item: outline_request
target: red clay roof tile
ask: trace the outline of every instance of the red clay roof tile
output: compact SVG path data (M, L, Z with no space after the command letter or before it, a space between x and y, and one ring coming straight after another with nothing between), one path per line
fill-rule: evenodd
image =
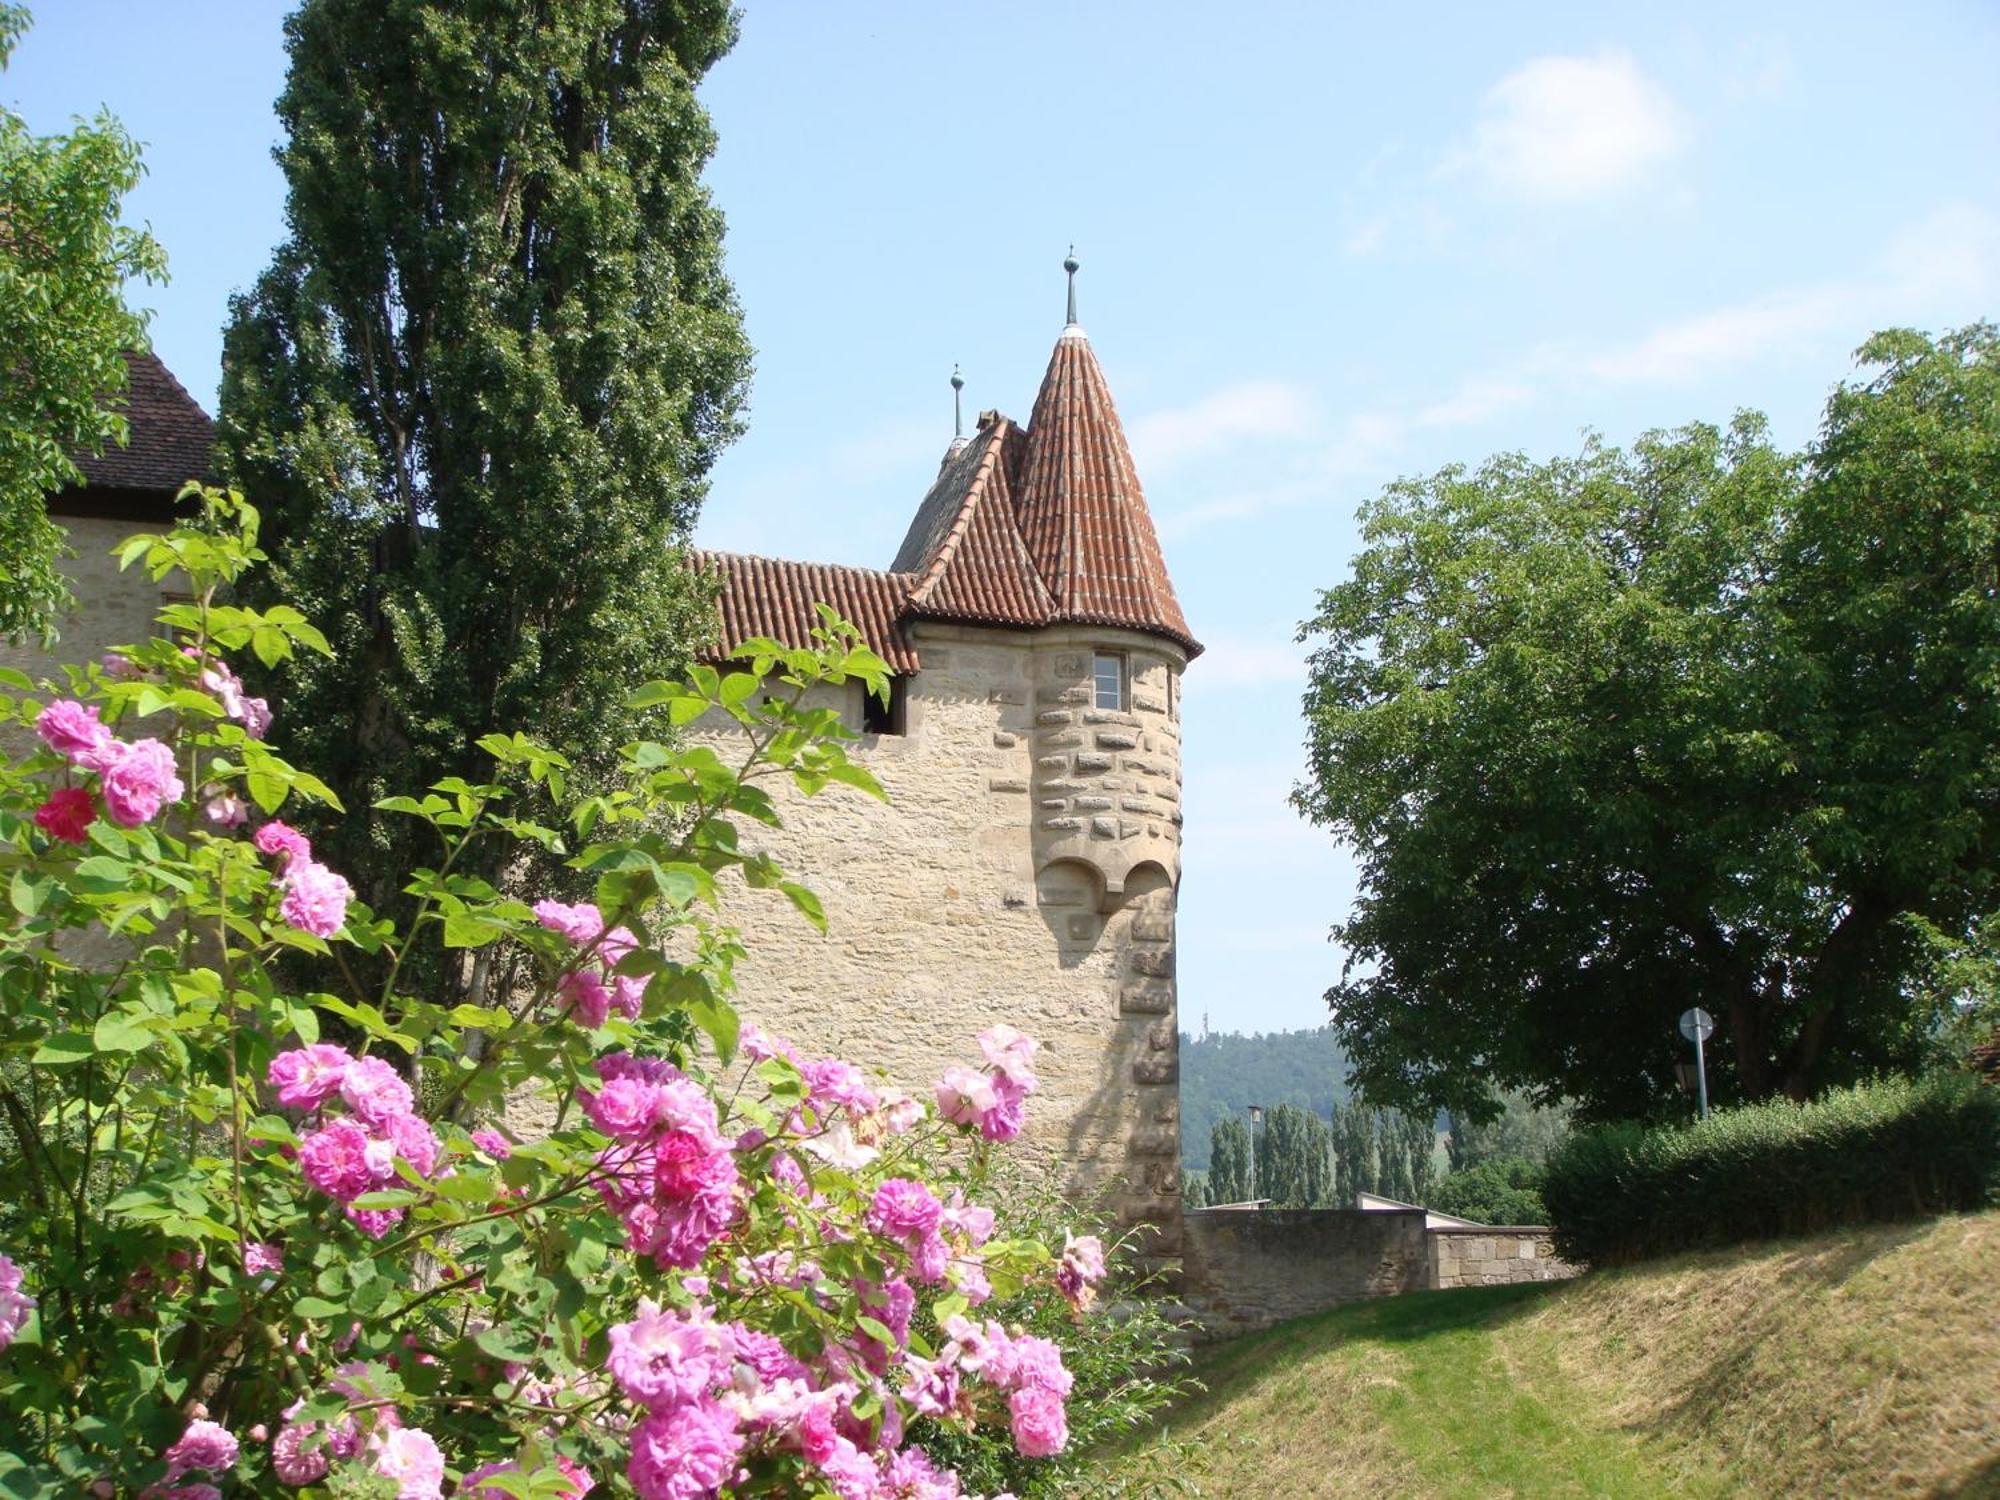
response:
M111 399L126 415L129 432L127 445L107 444L103 454L76 458L89 488L152 492L171 498L186 481L210 476L214 423L158 358L148 351L127 353L128 385L123 395Z
M825 603L858 628L866 642L899 674L915 673L921 663L899 624L913 580L906 574L773 559L752 555L696 550L690 552L690 563L700 572L721 576L722 588L718 601L719 633L711 659L718 659L750 637L768 636L794 649L811 645L811 630L821 623L813 604Z

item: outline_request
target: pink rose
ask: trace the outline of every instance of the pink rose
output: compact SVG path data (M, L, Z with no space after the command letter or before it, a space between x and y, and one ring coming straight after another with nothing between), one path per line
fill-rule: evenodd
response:
M356 1061L342 1048L331 1044L318 1043L277 1054L267 1069L267 1081L276 1090L279 1103L284 1107L305 1110L314 1109L339 1089L345 1072Z
M218 826L228 828L241 826L248 820L249 812L247 805L235 794L219 793L208 798L203 805L203 811L208 820Z
M393 1119L410 1114L414 1106L414 1096L408 1084L392 1066L378 1057L363 1057L350 1063L343 1072L338 1087L342 1098L358 1119L379 1130L385 1130Z
M190 1423L182 1436L162 1455L168 1466L167 1480L171 1482L189 1471L197 1469L220 1473L235 1467L239 1452L238 1440L225 1428L210 1420L197 1420Z
M280 904L280 915L291 926L320 938L332 938L344 924L347 907L353 896L352 888L344 878L327 867L302 857L291 862L282 878L284 894Z
M163 805L179 800L185 788L176 774L172 752L164 743L151 738L130 742L108 740L91 753L92 768L100 773L100 785L110 818L126 828L139 827L157 816Z
M1049 1457L1061 1452L1067 1443L1068 1433L1063 1397L1042 1387L1032 1386L1015 1391L1009 1399L1010 1422L1018 1451L1027 1457Z
M80 756L96 752L111 739L110 731L99 721L99 708L67 699L54 701L41 711L36 720L36 731L50 748L74 761Z
M378 1156L370 1154L371 1139L361 1125L345 1118L334 1120L303 1138L298 1150L302 1174L312 1187L344 1204L381 1184L388 1174Z
M260 853L279 856L280 868L287 866L295 859L312 860L312 850L308 839L281 821L274 819L261 826L253 837L253 845Z

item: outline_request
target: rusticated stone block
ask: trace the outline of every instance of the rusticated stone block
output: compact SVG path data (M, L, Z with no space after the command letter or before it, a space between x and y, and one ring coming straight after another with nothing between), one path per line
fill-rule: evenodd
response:
M1037 714L1037 724L1052 727L1069 725L1075 721L1073 715L1068 709L1051 709L1042 711Z
M1166 711L1165 702L1159 698L1148 695L1135 694L1133 700L1135 709L1143 713L1149 713L1160 714Z
M1117 819L1100 815L1092 818L1090 824L1092 836L1097 838L1112 839L1119 837L1119 824Z
M989 790L996 793L1023 794L1029 789L1026 781L1018 778L995 777L989 779Z
M1144 830L1143 825L1135 821L1121 819L1118 823L1117 836L1121 839L1129 839L1140 835Z
M1061 812L1067 810L1069 805L1066 798L1058 797L1042 799L1040 805L1044 811Z
M1120 992L1120 1009L1127 1014L1169 1014L1174 1008L1174 991L1170 985L1137 983L1126 985Z
M1080 773L1110 772L1114 763L1111 756L1085 752L1075 756L1075 768ZM1082 743L1079 735L1076 742Z
M1067 832L1079 830L1082 825L1080 819L1073 817L1063 816L1043 819L1041 825L1046 830L1057 832Z
M1130 972L1136 975L1158 978L1171 978L1175 970L1173 949L1169 948L1136 948L1128 953L1126 962Z
M1157 816L1162 810L1159 805L1146 798L1126 797L1120 799L1119 805L1122 810L1146 816Z
M993 732L993 743L998 748L1013 748L1018 742L1018 736L1012 732L1001 730Z
M1131 936L1137 942L1171 942L1175 932L1175 919L1171 913L1155 913L1142 911L1134 916L1131 926Z
M1090 703L1093 695L1089 686L1072 686L1055 689L1042 689L1037 692L1037 701L1041 703L1072 706Z
M1082 722L1088 725L1119 725L1137 728L1138 720L1131 714L1112 710L1090 709L1081 714Z
M1074 799L1074 807L1080 812L1092 812L1109 811L1114 806L1112 797L1090 795L1088 796L1079 796Z
M1039 742L1043 749L1051 751L1059 749L1076 749L1084 743L1082 733L1072 729L1061 730L1045 730L1039 736Z
M1178 1149L1178 1137L1176 1132L1154 1127L1145 1127L1134 1132L1128 1147L1130 1154L1136 1156L1166 1156L1175 1154Z
M1136 731L1116 730L1098 730L1095 734L1095 743L1099 749L1112 751L1135 750L1139 747L1140 737Z
M1177 1031L1174 1021L1170 1018L1163 1018L1149 1025L1146 1034L1146 1042L1149 1049L1157 1052L1173 1050L1177 1045Z
M1132 1077L1134 1082L1140 1084L1166 1084L1178 1082L1178 1060L1176 1055L1168 1053L1147 1054L1135 1060L1132 1066Z

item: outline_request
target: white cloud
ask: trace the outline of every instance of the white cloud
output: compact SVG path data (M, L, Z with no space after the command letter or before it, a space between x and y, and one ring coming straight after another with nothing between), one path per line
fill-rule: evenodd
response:
M1595 378L1615 382L1684 383L1733 365L1796 352L1816 353L1836 334L1852 345L1873 330L1898 322L1935 320L1964 321L1985 312L1984 301L2000 290L2000 216L1976 204L1950 203L1893 236L1871 271L1776 293L1659 326L1632 345L1605 350L1588 359L1585 366Z
M1305 387L1276 379L1258 379L1222 388L1187 406L1149 414L1128 425L1129 437L1142 473L1158 473L1226 449L1248 439L1294 438L1309 430L1313 420L1313 401Z
M1608 49L1591 56L1550 56L1533 59L1499 81L1485 95L1482 114L1463 143L1447 154L1442 170L1470 172L1496 192L1541 201L1573 200L1620 190L1683 149L1689 134L1682 112L1665 90L1645 76L1628 53Z
M1378 214L1350 231L1343 242L1343 252L1351 258L1361 259L1373 256L1382 249L1387 238L1390 226L1388 216Z

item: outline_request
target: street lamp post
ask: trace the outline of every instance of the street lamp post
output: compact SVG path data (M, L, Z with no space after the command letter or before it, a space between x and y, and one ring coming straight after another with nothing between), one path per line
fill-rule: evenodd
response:
M1249 1142L1249 1200L1254 1204L1258 1198L1258 1187L1256 1165L1256 1135L1263 1118L1263 1106L1256 1104L1247 1106L1250 1119Z

